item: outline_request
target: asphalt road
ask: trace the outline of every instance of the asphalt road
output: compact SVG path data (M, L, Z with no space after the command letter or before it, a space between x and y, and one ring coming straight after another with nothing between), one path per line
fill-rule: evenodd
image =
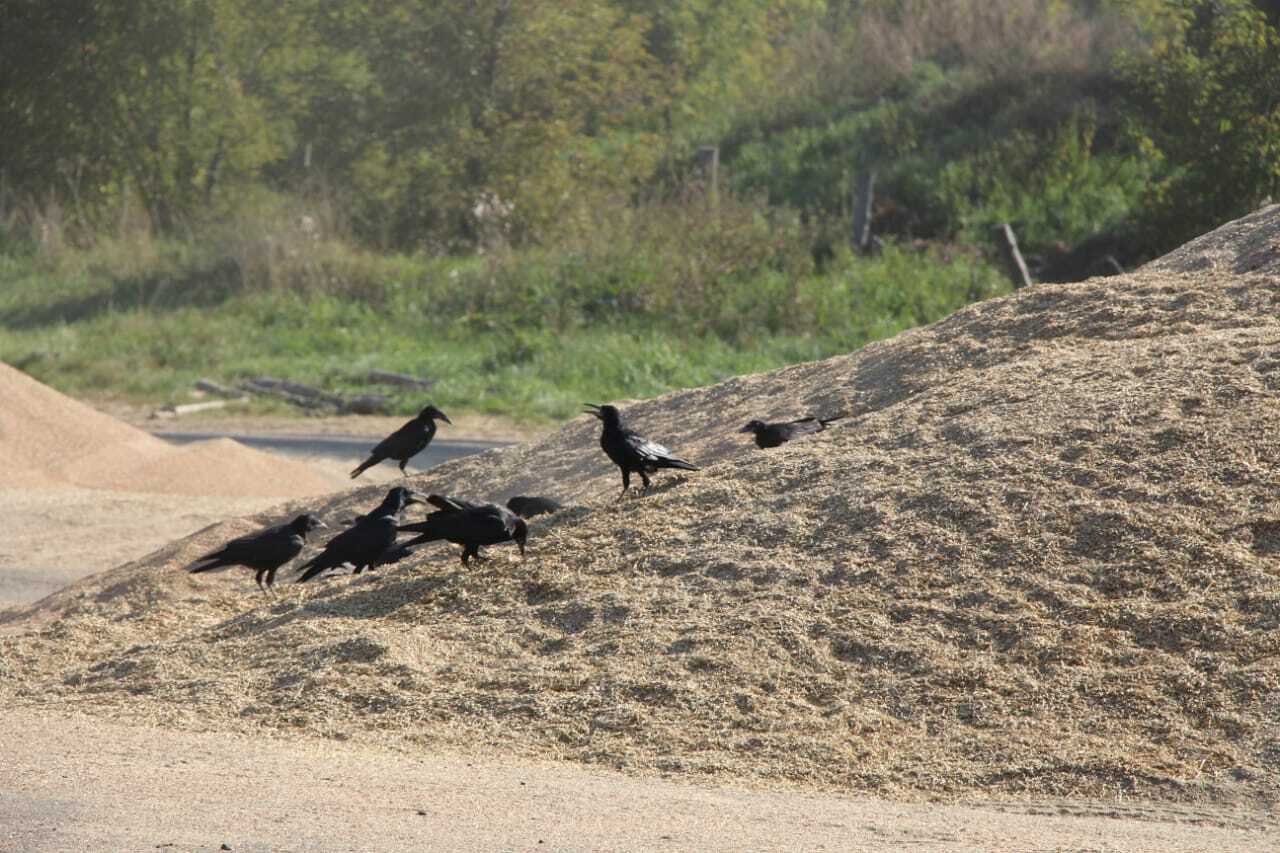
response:
M220 438L230 438L256 449L283 454L308 457L323 456L352 461L353 465L367 456L368 452L378 443L378 439L364 436L316 435L297 434L281 435L254 435L234 433L157 431L152 434L175 445ZM442 463L499 447L508 446L509 442L460 441L437 438L421 453L412 459L407 467L412 471L424 471Z

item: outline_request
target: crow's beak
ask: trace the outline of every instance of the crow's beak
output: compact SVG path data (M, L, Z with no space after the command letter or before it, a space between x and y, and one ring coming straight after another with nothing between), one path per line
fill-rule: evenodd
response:
M405 501L405 505L414 504L424 504L427 502L421 494L414 492L410 492Z
M753 427L749 424L740 429L738 432L741 433L748 433L753 432Z
M328 528L328 525L322 521L317 519L314 525L318 528Z
M439 418L443 421L452 425L452 421L443 412L439 412Z
M597 404L588 404L584 403L583 405L589 408L584 410L587 414L592 414L598 418L602 417L599 411L601 405Z

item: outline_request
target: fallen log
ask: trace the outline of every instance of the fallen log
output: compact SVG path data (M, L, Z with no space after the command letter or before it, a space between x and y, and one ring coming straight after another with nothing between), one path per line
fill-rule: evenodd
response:
M203 411L219 409L224 408L234 403L248 402L248 397L241 396L231 399L217 400L186 404L168 405L164 406L152 413L151 418L172 418Z
M389 398L384 395L375 395L368 394L347 398L339 410L344 413L361 414L386 414L389 410Z
M426 389L434 385L434 380L420 378L401 373L374 369L367 372L365 380L368 384L377 384Z
M240 398L243 396L234 389L220 384L212 380L205 378L200 378L195 383L195 388L200 391L213 394L220 397L227 398Z

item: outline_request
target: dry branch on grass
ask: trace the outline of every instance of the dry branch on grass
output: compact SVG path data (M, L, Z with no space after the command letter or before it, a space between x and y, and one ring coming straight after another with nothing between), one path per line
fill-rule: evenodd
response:
M414 478L415 489L495 499L535 490L581 506L533 524L525 562L497 549L491 562L460 572L451 549L434 549L377 573L261 600L246 579L192 579L178 567L257 522L229 521L52 597L12 623L0 646L0 694L5 702L83 710L185 726L282 730L434 748L491 749L626 768L880 792L1178 798L1275 797L1280 752L1280 277L1265 262L1244 276L1221 260L1182 276L1158 269L1071 285L1046 285L971 307L939 323L841 357L680 392L627 407L628 420L707 465L700 473L668 478L647 498L614 503L614 475L585 416L538 443L454 462ZM825 432L764 453L734 431L751 417L778 417L847 410L853 415ZM381 489L369 486L318 503L330 521L364 510ZM1280 236L1280 208L1271 209L1268 240Z

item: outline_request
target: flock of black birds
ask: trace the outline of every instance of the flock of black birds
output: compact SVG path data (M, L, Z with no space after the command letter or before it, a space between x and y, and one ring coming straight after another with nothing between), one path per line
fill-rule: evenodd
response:
M461 562L466 567L472 559L481 560L480 547L515 541L524 556L530 518L559 511L562 505L548 497L514 496L506 504L480 503L437 494L423 496L401 485L391 489L375 509L348 522L346 528L328 541L320 552L302 565L296 582L307 582L329 571L350 565L354 574L403 560L417 547L437 540L462 545ZM302 552L309 532L327 526L312 514L300 515L290 522L232 540L218 550L202 556L187 568L192 574L242 565L255 571L255 581L264 592L272 588L277 571ZM661 469L699 471L697 466L672 454L667 448L626 428L618 409L611 405L587 404L586 411L601 420L600 447L621 472L623 486L619 501L629 491L632 473L640 475L643 495L651 486L650 475ZM403 476L409 459L426 449L436 433L438 420L452 423L442 411L430 405L372 449L368 457L349 474L353 478L386 459L398 462ZM787 422L750 421L740 432L753 434L756 445L762 449L777 447L799 436L823 431L839 417L822 419L810 417ZM422 522L402 523L407 506L423 503L434 508ZM399 533L419 534L403 543L397 541Z

